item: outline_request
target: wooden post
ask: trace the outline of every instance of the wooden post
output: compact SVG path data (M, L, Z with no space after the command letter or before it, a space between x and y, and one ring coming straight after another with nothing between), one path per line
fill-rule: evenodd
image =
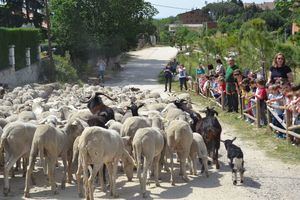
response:
M257 128L260 128L261 126L260 122L261 116L261 112L260 114L261 110L260 105L260 101L258 98L256 101L256 114L257 124Z
M199 95L199 88L197 80L195 83L194 81L194 86L196 94L197 95Z
M293 137L288 134L288 129L291 125L292 127L292 111L291 111L287 109L286 112L285 116L286 120L286 137L287 141L288 141L290 142L292 138Z
M240 104L241 102L240 106L241 104L240 108L241 116L244 120L245 118L245 117L243 113L243 110L245 106L245 101L244 103L245 98L241 96L240 97Z
M272 123L272 115L270 111L269 112L269 108L267 105L267 116L268 126L267 124L269 131L272 131L272 129L269 124Z
M221 101L222 109L224 112L225 108L225 92L222 91L221 96Z

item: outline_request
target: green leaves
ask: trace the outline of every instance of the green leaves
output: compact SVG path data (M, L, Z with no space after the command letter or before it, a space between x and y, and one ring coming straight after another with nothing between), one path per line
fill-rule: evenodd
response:
M59 43L66 49L70 50L72 57L77 57L84 59L92 55L99 56L100 54L106 57L114 56L136 45L138 34L152 34L156 31L151 22L152 17L156 14L157 10L149 3L142 0L65 0L52 0L52 11L54 14L52 19L54 32L54 35Z

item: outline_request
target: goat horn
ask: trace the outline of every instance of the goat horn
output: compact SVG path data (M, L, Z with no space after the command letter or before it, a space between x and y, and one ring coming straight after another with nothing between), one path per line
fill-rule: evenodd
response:
M92 94L92 95L85 98L85 101L84 99L80 99L80 102L83 103L88 103L95 97L95 93Z
M96 91L95 96L101 95L104 96L113 101L117 101L114 99L113 99L105 94L101 92L97 92Z

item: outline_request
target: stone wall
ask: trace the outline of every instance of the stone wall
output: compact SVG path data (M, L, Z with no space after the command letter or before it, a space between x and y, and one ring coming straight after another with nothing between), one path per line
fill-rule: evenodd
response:
M30 83L37 82L39 78L39 64L37 63L36 64L32 64L30 67L23 68L17 71L14 71L13 68L10 68L3 70L0 71L0 83L7 84L8 84L9 87L14 87Z

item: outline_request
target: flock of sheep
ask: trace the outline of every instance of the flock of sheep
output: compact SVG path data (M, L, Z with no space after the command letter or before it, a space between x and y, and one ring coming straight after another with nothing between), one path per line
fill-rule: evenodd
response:
M136 168L141 187L141 193L143 197L147 196L146 189L147 181L153 174L156 186L160 185L159 180L162 169L171 173L171 184L175 185L173 156L175 152L180 163L180 174L185 181L189 181L186 171L186 160L190 163L190 173L197 175L197 158L202 165L201 173L205 173L208 178L208 163L214 162L219 169L218 156L218 150L220 146L222 129L216 117L217 112L210 108L202 111L207 115L203 119L199 113L193 110L189 94L172 95L167 98L162 98L159 93L127 87L105 87L86 85L81 86L68 84L62 85L54 83L45 85L34 84L15 88L2 94L0 98L0 133L1 137L0 148L0 161L4 168L4 196L10 192L9 175L14 176L13 166L23 164L23 177L26 177L25 183L24 196L29 198L31 186L36 182L32 175L35 165L41 166L48 178L53 194L57 193L55 169L60 158L64 167L61 188L64 189L66 184L73 181L72 167L77 166L77 171L75 175L79 196L88 199L93 199L95 177L99 177L102 190L106 191L106 171L108 172L110 193L113 197L119 197L115 187L116 183L118 166L121 166L129 181L133 178L134 168ZM232 144L233 140L225 140L225 144L232 169L235 175L233 183L237 183L236 171L240 171L241 181L243 183L243 152Z

